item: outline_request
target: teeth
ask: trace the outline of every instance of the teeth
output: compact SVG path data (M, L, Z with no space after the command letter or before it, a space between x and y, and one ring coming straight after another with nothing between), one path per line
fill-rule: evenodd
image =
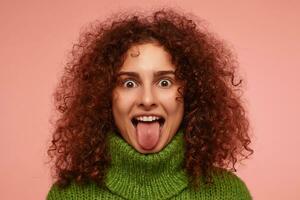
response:
M139 121L141 121L148 122L157 120L161 117L154 116L142 116L135 118Z

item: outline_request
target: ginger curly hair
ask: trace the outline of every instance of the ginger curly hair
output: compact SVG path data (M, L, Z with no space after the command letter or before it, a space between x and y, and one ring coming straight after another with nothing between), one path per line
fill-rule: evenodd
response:
M171 55L172 61L176 67L176 77L185 81L184 91L181 95L184 100L184 116L181 127L184 131L184 138L186 144L184 166L193 186L198 186L198 181L201 176L205 177L206 182L210 182L212 169L217 168L229 169L236 171L235 164L239 161L247 158L254 152L249 146L251 142L249 135L249 124L241 98L241 79L238 83L234 82L238 65L231 52L222 41L218 39L206 29L202 22L193 16L169 9L160 9L149 15L134 13L115 15L106 21L93 23L86 32L81 35L79 42L73 46L71 59L67 63L61 79L54 93L55 106L58 114L55 120L52 141L47 153L53 162L54 176L59 186L66 186L72 181L79 183L96 182L99 186L103 185L104 180L110 161L107 150L106 139L109 132L116 130L113 120L111 104L113 90L115 86L115 75L122 64L127 51L132 45L156 41Z

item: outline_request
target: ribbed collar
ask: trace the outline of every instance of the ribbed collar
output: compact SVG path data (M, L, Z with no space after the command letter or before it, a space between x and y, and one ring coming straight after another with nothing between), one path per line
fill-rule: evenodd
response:
M106 178L106 186L111 192L120 196L126 199L139 199L137 200L146 199L167 199L179 193L188 186L188 180L182 168L182 164L184 157L184 149L183 134L182 132L178 132L167 146L163 150L158 153L145 155L138 152L127 143L120 137L114 133L109 135L109 151L111 155L111 165Z

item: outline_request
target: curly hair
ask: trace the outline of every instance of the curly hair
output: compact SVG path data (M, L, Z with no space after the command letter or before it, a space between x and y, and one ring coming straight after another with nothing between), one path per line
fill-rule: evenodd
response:
M184 92L182 96L184 100L184 116L181 127L184 131L185 149L185 158L183 166L187 173L193 186L197 186L200 177L205 177L206 182L210 182L212 168L228 169L236 171L235 164L239 161L247 158L254 152L249 146L251 142L249 135L249 124L241 97L241 80L235 84L236 70L238 65L232 53L223 42L205 28L201 21L187 14L182 14L171 9L160 9L149 15L138 13L127 13L114 16L106 21L93 23L81 36L79 42L73 46L71 59L67 63L61 79L54 93L55 107L58 114L55 121L52 142L48 150L48 154L53 162L54 175L59 186L66 186L72 181L79 183L96 182L99 186L103 185L105 175L110 164L107 148L106 139L109 132L116 130L113 120L111 103L112 99L112 91L115 86L115 74L124 61L124 56L129 48L134 45L156 41L171 55L172 62L176 67L176 77L185 81Z

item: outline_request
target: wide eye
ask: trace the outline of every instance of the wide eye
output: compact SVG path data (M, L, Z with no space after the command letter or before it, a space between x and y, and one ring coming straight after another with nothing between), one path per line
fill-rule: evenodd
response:
M123 82L123 86L127 88L133 88L137 86L138 85L134 82L136 81L130 80L126 80Z
M161 87L167 88L171 86L172 82L171 81L166 79L163 79L159 81L158 85Z

